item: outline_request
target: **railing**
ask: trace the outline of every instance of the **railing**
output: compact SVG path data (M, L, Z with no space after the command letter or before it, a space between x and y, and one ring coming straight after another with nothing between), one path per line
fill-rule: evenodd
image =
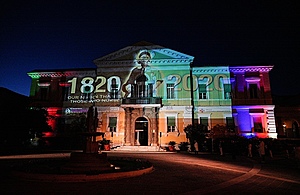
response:
M162 102L162 98L154 97L142 97L138 98L127 98L122 100L122 104L161 104Z

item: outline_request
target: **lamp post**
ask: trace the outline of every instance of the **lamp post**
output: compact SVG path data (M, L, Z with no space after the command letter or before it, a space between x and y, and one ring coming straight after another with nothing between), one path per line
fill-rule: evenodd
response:
M194 121L194 101L193 86L193 80L192 69L193 71L192 63L190 63L190 92L191 98L192 114L192 132L194 132L194 124L195 126Z
M283 127L284 136L286 136L286 124L285 123L282 125Z

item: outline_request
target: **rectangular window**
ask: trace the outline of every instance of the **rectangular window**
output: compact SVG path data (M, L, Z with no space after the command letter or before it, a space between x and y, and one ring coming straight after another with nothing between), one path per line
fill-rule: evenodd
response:
M41 87L40 90L40 100L47 100L48 98L48 87Z
M231 85L229 84L224 84L224 99L231 99Z
M199 87L199 99L207 99L207 95L206 84L199 84L198 89Z
M175 99L174 86L173 82L172 84L167 84L167 99Z
M258 88L257 84L249 84L249 91L250 99L254 99L258 98Z
M197 125L198 123L198 118L194 118L194 124Z
M62 87L62 97L61 97L63 101L67 101L68 99L69 91L69 87Z
M231 132L234 132L235 128L234 119L233 117L226 117L226 125L227 129Z
M262 122L261 117L253 117L254 128L254 132L262 133L263 131Z
M118 117L109 117L109 131L112 132L116 132L117 118Z
M175 132L175 117L167 117L167 132Z
M111 89L110 96L111 99L118 99L118 90L116 89Z
M200 124L204 125L208 127L208 117L200 117Z
M112 81L110 93L110 98L113 99L118 99L118 83L117 85L115 79L112 79Z

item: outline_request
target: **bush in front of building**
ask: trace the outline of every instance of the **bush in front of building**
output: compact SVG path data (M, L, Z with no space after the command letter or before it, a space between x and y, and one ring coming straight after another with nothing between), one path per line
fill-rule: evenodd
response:
M200 124L195 124L193 128L192 124L190 124L184 128L184 132L186 133L186 138L190 141L188 142L193 143L196 141L198 142L199 146L204 144L206 137L206 136L208 133L208 129L206 125ZM194 148L193 144L191 144L191 148L193 152Z

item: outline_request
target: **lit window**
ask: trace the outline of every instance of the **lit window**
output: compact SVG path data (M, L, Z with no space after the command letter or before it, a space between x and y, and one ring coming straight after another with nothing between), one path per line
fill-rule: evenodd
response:
M199 99L207 99L207 95L206 84L199 84Z
M167 117L167 132L174 132L175 130L175 117Z
M174 99L175 97L174 88L174 84L173 83L171 84L167 84L167 99Z
M261 117L253 117L254 128L254 132L261 133L263 132L262 122Z
M116 132L117 118L118 117L109 117L109 131L112 132Z

